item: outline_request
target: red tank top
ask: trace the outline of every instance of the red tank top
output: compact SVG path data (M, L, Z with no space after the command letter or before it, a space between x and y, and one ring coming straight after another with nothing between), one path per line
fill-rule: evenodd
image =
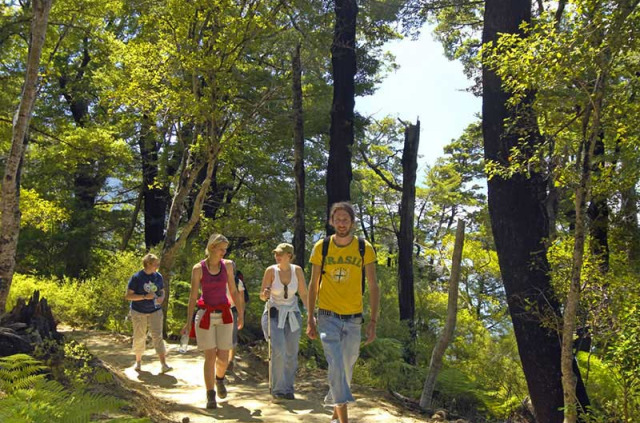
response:
M211 274L208 269L205 260L201 261L202 273L201 285L202 291L202 298L205 304L212 306L227 304L229 304L226 293L226 291L228 280L227 271L223 261L220 264L220 272L215 275Z

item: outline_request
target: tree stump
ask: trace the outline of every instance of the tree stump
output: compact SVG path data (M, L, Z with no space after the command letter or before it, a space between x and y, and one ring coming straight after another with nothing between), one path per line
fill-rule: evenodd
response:
M16 305L11 312L7 313L0 317L0 356L6 356L21 353L30 353L34 351L34 346L41 343L46 339L52 339L58 341L62 340L63 336L57 331L57 325L46 299L40 299L40 293L36 290L27 304L23 298L19 298Z

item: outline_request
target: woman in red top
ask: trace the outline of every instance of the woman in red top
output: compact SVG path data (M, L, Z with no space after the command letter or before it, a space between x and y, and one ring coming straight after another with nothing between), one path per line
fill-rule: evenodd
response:
M187 321L181 333L196 334L198 349L204 352L204 379L207 392L207 403L206 408L216 408L216 387L219 399L226 398L227 391L223 381L228 363L229 351L232 347L233 319L226 293L228 288L237 305L243 304L239 299L240 292L236 290L231 261L223 259L229 243L225 236L218 234L214 234L209 238L205 252L208 257L192 267L191 288L187 313ZM243 310L238 310L238 329L243 328ZM196 305L198 309L192 326L192 318Z

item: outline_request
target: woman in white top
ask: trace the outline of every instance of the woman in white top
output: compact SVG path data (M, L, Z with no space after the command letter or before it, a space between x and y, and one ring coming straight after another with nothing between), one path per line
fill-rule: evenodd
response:
M298 353L302 322L300 310L298 306L298 296L307 310L307 288L301 267L291 263L293 257L293 245L285 243L281 243L273 251L276 264L268 267L265 271L262 283L260 298L266 302L262 320L262 326L265 338L269 338L269 314L270 316L271 348L271 368L272 394L275 399L295 399L294 392L294 380L298 362Z

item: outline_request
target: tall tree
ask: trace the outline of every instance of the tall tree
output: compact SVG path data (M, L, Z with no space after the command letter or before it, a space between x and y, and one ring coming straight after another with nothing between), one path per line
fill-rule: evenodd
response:
M328 208L335 202L351 200L350 185L352 178L352 171L351 162L354 137L355 77L357 68L356 61L356 22L358 11L357 0L335 0L335 18L334 37L331 49L332 61L333 91L333 100L331 114L330 141L326 183L328 204Z
M142 186L141 191L143 199L144 221L144 237L146 249L149 249L161 243L164 238L165 223L169 197L169 187L159 179L159 158L160 144L156 138L155 126L148 115L143 115L140 122L141 128L139 136L139 145L142 169Z
M415 319L415 299L413 266L415 206L416 188L417 164L420 133L420 123L418 120L415 125L406 125L402 163L403 178L402 183L402 195L399 212L400 216L400 224L398 236L398 288L400 320L407 323L413 340L416 338L414 323ZM413 364L415 360L415 353L411 353L408 361Z
M490 174L488 182L488 202L493 233L505 290L523 367L537 420L551 423L563 421L563 394L560 362L561 350L558 337L546 328L541 319L550 316L560 316L559 303L551 288L545 240L549 234L548 221L543 202L546 196L546 182L543 175L535 168L527 173L517 172L510 176L502 174ZM530 106L532 97L522 105L529 113L517 113L507 105L511 96L503 89L501 78L486 63L482 68L483 130L485 161L508 168L514 148L530 158L542 141ZM496 42L502 33L513 34L521 33L520 24L531 21L531 0L502 1L498 0L487 0L485 4L484 23L482 38L483 45ZM584 392L583 384L578 379L579 391Z
M304 126L302 84L302 68L300 55L301 45L299 42L295 48L292 60L292 75L293 123L294 135L293 139L294 145L294 173L296 189L295 207L294 214L294 232L293 243L296 254L296 262L299 266L304 267L305 261L305 193L304 144Z
M46 36L47 25L52 4L52 0L33 0L31 26L24 84L18 108L14 117L11 144L11 150L7 158L2 183L2 199L0 227L0 314L5 311L7 297L12 283L20 225L20 179L21 167L28 137L27 132L38 89L38 73L41 55Z

